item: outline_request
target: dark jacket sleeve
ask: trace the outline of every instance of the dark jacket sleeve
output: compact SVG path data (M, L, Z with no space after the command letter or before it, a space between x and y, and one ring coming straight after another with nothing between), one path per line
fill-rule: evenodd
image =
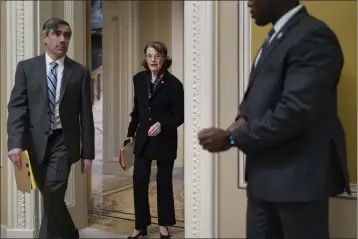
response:
M238 114L235 119L235 123L238 119L239 121L239 118L243 118L247 119L247 116L245 110L245 101L243 100L240 105L239 107L239 111Z
M131 120L128 127L127 137L134 137L136 130L138 126L139 121L138 102L137 104L136 88L135 77L133 77L134 91L134 98L133 109L130 115L131 116Z
M165 118L159 121L161 125L162 130L169 129L175 129L181 125L184 121L184 92L183 85L177 78L176 81L176 85L175 83L172 89L172 92L170 92L170 99L171 111L169 115Z
M8 144L8 149L9 151L15 148L25 149L24 135L26 128L28 125L28 109L27 86L27 81L25 72L21 62L19 62L15 74L15 83L11 93L8 105L8 118L7 122Z
M322 27L308 33L292 50L289 54L285 76L284 86L281 98L273 110L268 109L262 118L251 119L241 127L233 131L233 136L236 141L239 148L246 153L257 150L263 147L273 147L285 141L297 136L311 127L313 122L317 122L316 118L319 114L320 110L325 107L326 99L336 92L336 87L338 83L343 65L343 55L338 41L334 33L326 27Z
M81 139L82 143L81 156L82 159L95 159L95 152L94 123L92 106L91 89L91 78L90 73L88 69L86 69L82 83L81 102L80 116L81 128Z

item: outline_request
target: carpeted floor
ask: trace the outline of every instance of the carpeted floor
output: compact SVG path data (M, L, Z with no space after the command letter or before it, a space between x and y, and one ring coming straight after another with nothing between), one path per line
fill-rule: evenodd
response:
M102 230L110 231L118 234L127 235L131 233L134 227L133 185L131 176L116 177L105 179L100 183L98 187L93 190L93 203L94 207L89 218L90 227ZM175 208L177 224L169 229L173 237L184 238L184 197L183 168L176 168L174 171L173 182L174 188ZM157 195L155 175L152 175L150 180L149 189L149 197L152 220L152 224L148 229L148 237L153 238L159 237L157 212Z

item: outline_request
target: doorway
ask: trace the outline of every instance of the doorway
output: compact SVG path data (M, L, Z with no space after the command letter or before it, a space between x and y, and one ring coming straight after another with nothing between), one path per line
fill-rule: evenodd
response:
M93 105L96 136L96 159L93 164L90 186L92 201L89 208L89 227L107 231L122 235L129 235L134 228L134 216L132 170L124 172L118 165L118 152L126 136L133 99L132 76L143 69L140 64L143 57L143 48L146 43L153 40L158 40L163 42L167 45L169 53L173 60L173 64L169 71L183 81L183 57L184 3L177 1L109 1L91 0L91 28L91 47L90 51L92 68ZM169 229L173 237L184 237L184 214L183 125L178 129L179 137L178 157L176 161L173 175L175 206L177 224ZM149 237L159 237L156 198L156 166L153 162L149 188L150 205L153 225L148 228Z
M102 31L103 25L102 2L98 0L91 0L91 25L91 55L91 70L92 92L93 112L95 128L95 159L93 163L92 172L92 192L97 188L101 186L97 184L101 182L103 163L103 78L102 55Z

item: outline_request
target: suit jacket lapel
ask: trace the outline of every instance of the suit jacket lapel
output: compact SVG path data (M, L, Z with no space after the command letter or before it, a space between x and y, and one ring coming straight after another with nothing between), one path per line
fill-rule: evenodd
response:
M141 95L145 96L144 98L145 102L147 105L148 108L149 106L149 100L148 91L148 87L150 87L150 72L148 71L146 75L144 80L140 80L138 85L137 86L139 91L140 91L139 95Z
M39 68L36 74L36 77L39 81L39 83L42 89L42 91L46 99L48 99L48 95L47 78L47 72L46 63L45 54L42 54L41 57L37 58L39 59L38 66Z
M302 17L308 14L306 8L302 7L284 26L275 36L272 40L268 46L262 53L258 61L256 66L254 67L255 62L253 62L252 70L250 74L249 81L246 92L248 92L257 74L274 49L279 45L286 36L289 31L302 19Z
M59 102L61 103L62 100L67 87L71 78L71 76L73 72L73 65L71 60L66 56L64 62L64 66L63 75L61 83L60 96Z
M247 87L248 90L251 86L254 80L254 79L259 71L260 68L263 64L272 51L277 47L284 37L284 36L281 30L271 42L267 48L262 53L258 61L256 67L255 64L256 58L255 56L255 60L252 65L251 72L249 78L249 83ZM279 37L279 33L281 35L280 38L277 38L278 35Z
M279 32L278 32L276 36L272 40L268 46L262 53L259 59L258 60L257 64L254 68L254 73L258 72L260 68L263 64L272 51L277 47L284 37L283 32L281 31Z
M156 87L152 93L152 95L151 99L155 98L155 97L162 89L166 81L165 79L168 77L166 77L168 73L166 71L163 76L159 81Z

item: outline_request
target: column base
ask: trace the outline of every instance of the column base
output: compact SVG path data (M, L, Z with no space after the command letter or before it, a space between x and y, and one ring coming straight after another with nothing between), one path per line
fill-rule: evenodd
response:
M9 229L4 226L1 226L1 238L35 238L35 234L36 230L34 229Z
M6 238L6 227L2 225L1 226L1 232L0 236L1 234L0 238Z

